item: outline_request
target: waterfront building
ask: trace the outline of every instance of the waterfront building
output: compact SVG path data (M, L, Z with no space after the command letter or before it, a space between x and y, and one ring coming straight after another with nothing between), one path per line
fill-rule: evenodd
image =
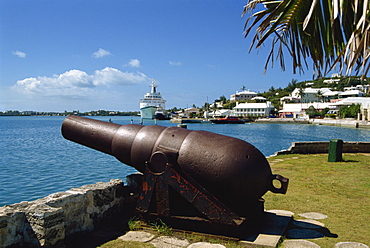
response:
M369 121L370 119L370 97L350 97L346 98L331 104L333 106L335 106L335 109L339 110L341 106L349 106L353 104L359 104L361 105L360 112L358 118L358 120Z
M198 108L195 108L191 107L193 108L188 108L184 110L184 115L190 117L192 115L198 115L200 113Z
M325 109L325 108L329 108L329 110L336 110L337 108L338 107L334 104L325 102L326 103L318 102L314 102L310 103L283 103L283 108L279 112L279 117L282 118L300 118L307 119L309 118L306 112L307 109L312 106L318 111L321 111Z
M218 117L235 116L235 112L234 110L226 109L219 109L208 113L209 116L213 118Z
M305 112L312 105L317 111L321 111L325 109L325 108L329 108L329 111L335 112L339 111L341 106L349 106L353 104L360 104L361 106L359 115L358 120L369 121L370 119L370 97L350 97L342 99L334 100L330 102L326 102L298 103L283 103L283 108L279 112L279 118L308 118Z
M272 110L273 112L274 108L270 101L266 101L268 102L252 103L240 103L236 105L233 109L235 113L236 116L243 117L262 117L269 116Z

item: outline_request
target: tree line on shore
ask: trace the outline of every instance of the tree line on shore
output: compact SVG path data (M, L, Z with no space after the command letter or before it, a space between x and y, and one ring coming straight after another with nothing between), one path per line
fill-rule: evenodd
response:
M113 111L101 110L84 112L76 111L53 112L46 112L28 111L24 111L10 110L8 111L0 112L0 116L66 116L70 115L91 116L135 116L139 115L139 111L128 111L124 112L118 111Z

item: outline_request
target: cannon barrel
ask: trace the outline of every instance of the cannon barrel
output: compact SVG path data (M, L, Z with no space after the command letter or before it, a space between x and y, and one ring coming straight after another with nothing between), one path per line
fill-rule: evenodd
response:
M135 168L141 172L145 172L146 164L155 152L162 152L169 155L169 162L175 165L192 178L236 213L242 216L248 215L247 211L253 203L257 201L269 190L275 193L286 193L288 181L281 180L281 176L272 174L270 166L264 155L252 145L243 140L205 131L196 131L175 127L167 127L156 125L143 126L134 124L122 125L76 116L67 116L62 125L62 135L67 139L86 146L114 156L120 161ZM280 180L281 187L275 187L273 181Z

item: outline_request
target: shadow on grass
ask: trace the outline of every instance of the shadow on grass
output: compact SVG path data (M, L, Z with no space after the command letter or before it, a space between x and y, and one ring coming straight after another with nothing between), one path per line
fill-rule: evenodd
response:
M303 223L304 227L299 226L300 222L301 221L294 221L299 225L291 224L289 228L286 233L286 237L290 239L316 239L326 237L337 238L338 236L337 234L331 233L331 232L328 228L324 227L314 224L307 223Z
M357 163L361 161L353 160L343 160L340 162L352 162Z

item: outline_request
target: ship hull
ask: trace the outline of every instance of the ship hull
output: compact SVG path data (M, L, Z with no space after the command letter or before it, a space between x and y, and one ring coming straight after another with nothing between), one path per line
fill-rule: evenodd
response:
M140 114L142 119L154 119L155 113L157 109L157 107L153 106L146 106L148 107L144 107L140 109Z

